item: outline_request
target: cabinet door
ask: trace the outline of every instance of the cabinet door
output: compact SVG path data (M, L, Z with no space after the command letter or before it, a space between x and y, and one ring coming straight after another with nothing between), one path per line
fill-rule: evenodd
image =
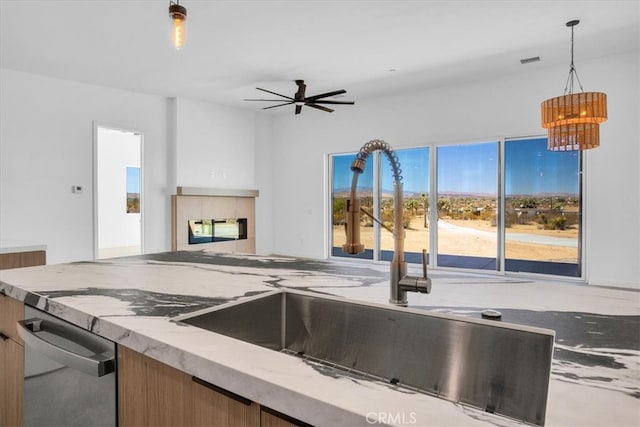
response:
M119 425L123 427L147 425L160 426L237 426L258 427L260 420L260 409L258 404L236 397L202 381L195 381L190 375L129 349L118 346L118 381Z
M193 413L195 426L235 426L256 427L260 426L260 406L256 403L219 388L213 385L197 379L193 379L191 390L191 398L194 404Z
M311 425L295 419L286 415L282 414L271 409L266 407L261 407L261 427L312 427Z
M18 426L22 425L22 412L24 359L24 350L22 346L9 338L0 339L0 426Z
M132 426L151 425L160 427L165 426L189 425L191 403L186 398L186 392L190 386L190 378L179 371L132 350L118 346L118 390L119 426Z
M24 319L24 307L23 303L5 295L0 295L0 333L10 338L19 343L23 343L17 333L16 322Z

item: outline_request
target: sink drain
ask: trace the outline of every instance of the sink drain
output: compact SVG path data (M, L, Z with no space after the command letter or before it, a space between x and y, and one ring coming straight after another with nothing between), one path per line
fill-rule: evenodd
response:
M482 311L482 317L488 319L497 320L501 319L502 314L499 311L491 309L487 309L487 310Z

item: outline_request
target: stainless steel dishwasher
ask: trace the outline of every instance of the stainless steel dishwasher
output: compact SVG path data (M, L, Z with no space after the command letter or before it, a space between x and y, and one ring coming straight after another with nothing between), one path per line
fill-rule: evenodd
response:
M115 344L90 332L29 306L25 306L25 320L18 322L18 330L25 344L24 391L24 427L61 426L115 426L117 422L115 358Z

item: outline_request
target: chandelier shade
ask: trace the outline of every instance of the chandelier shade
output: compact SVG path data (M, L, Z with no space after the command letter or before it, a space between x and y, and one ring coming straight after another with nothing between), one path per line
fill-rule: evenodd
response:
M582 150L599 147L599 124L607 120L607 97L605 93L599 92L580 92L557 97L543 101L541 105L542 119L542 127L548 129L548 149L552 151L565 151Z
M599 146L599 125L591 123L574 123L576 124L562 125L549 128L547 149L550 151L574 151L595 148Z
M564 151L585 150L600 146L599 133L599 124L607 120L607 94L600 92L587 92L573 93L574 77L577 81L582 91L582 87L575 68L573 54L573 31L579 20L568 21L566 26L571 28L571 61L569 75L563 96L554 97L541 102L541 117L542 127L548 130L548 150L555 151Z

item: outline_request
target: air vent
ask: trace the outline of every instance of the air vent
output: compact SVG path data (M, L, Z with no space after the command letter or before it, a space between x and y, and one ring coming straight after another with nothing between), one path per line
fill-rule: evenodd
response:
M536 57L525 58L520 60L521 64L526 64L540 61L540 57L538 56L534 56Z

